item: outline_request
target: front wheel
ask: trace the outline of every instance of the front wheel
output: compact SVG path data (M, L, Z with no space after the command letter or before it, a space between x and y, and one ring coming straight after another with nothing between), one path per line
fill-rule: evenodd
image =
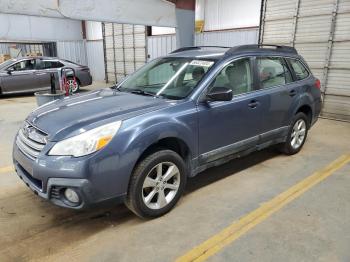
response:
M74 77L68 77L67 80L69 88L73 94L74 93L75 93L79 91L80 87L78 80L73 78Z
M130 210L140 217L145 218L159 217L170 211L181 197L185 187L187 177L186 170L186 166L183 159L175 152L170 150L160 150L148 156L138 164L133 173L130 181L128 193L125 203Z
M288 155L292 155L297 153L300 151L304 144L306 140L308 132L309 126L309 122L307 116L303 113L301 112L296 114L293 120L288 133L286 142L285 143L281 145L281 148L282 152Z

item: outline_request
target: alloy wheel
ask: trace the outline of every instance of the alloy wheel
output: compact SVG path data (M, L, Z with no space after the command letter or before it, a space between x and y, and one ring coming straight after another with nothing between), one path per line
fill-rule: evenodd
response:
M74 93L78 90L79 86L78 82L73 80L74 79L69 79L67 80L68 84L69 87L72 92L73 93Z
M294 149L298 149L303 143L305 139L306 135L306 124L304 120L302 119L300 119L294 124L291 136L291 145Z
M169 204L173 200L177 193L179 189L180 183L180 172L178 168L174 163L170 162L161 162L152 168L145 178L142 188L142 198L144 203L148 208L153 209L159 209L163 208Z

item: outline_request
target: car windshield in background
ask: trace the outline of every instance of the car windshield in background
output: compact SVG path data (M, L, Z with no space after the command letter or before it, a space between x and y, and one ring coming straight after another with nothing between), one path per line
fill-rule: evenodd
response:
M206 72L211 68L214 63L212 60L199 60L187 58L162 58L160 59L154 60L147 64L134 74L129 77L117 87L119 91L131 92L143 95L149 95L160 96L171 99L182 99L189 95L203 77Z
M2 63L0 63L0 69L6 68L8 66L15 62L15 60L11 59L6 61L5 61Z

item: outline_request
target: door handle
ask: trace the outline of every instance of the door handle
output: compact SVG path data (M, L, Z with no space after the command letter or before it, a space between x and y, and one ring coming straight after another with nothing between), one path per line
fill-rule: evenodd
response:
M250 101L250 103L248 105L249 107L253 109L257 107L259 104L259 102L255 100L254 100Z
M43 72L41 73L34 73L39 76L39 75L43 75L47 74Z
M292 89L289 93L290 96L292 97L296 95L297 94L296 90Z

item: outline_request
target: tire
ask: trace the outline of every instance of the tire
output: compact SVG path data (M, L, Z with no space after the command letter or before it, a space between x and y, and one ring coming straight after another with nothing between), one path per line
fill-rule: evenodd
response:
M144 218L153 218L161 216L170 211L175 205L183 193L186 184L187 176L187 169L184 161L176 152L169 150L159 150L143 159L136 167L134 170L129 183L128 193L125 202L126 206L139 217ZM166 177L167 172L168 170L168 176Z
M289 129L286 142L281 145L280 149L283 153L287 155L291 155L295 154L299 152L303 146L306 140L308 132L309 126L309 120L307 116L303 113L299 111L294 117L291 125Z
M69 82L70 87L72 91L72 93L75 93L79 91L80 90L80 86L79 81L76 77L75 86L73 83L74 80L73 77L67 77L67 81Z

